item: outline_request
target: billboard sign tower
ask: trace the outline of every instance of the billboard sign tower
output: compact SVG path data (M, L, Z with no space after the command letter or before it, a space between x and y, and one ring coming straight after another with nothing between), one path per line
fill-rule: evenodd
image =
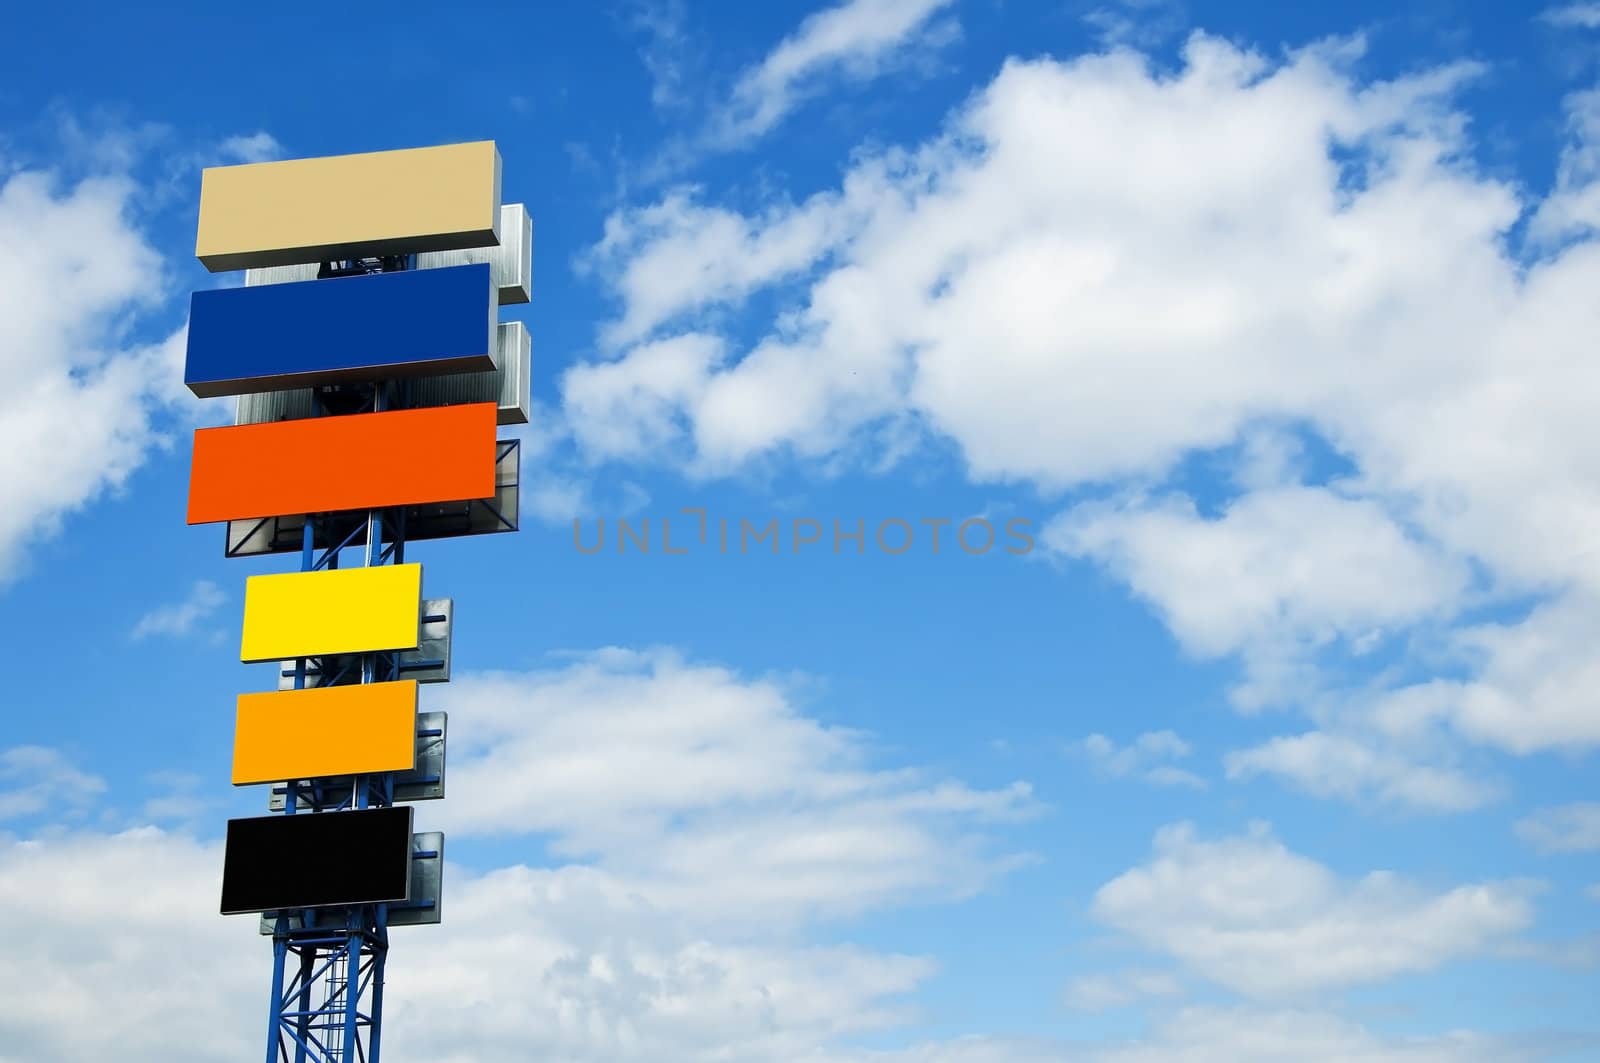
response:
M224 523L226 556L298 553L299 570L247 579L240 660L273 668L270 690L237 697L232 784L266 787L268 813L227 823L221 913L255 915L274 946L266 1063L380 1063L385 964L391 928L441 921L443 834L415 829L413 802L444 797L446 714L422 710L420 686L450 679L452 600L424 597L423 566L405 559L407 541L517 530L520 453L516 440L497 440L497 425L527 421L530 347L522 323L498 321L500 305L528 301L532 230L523 206L500 203L500 158L493 141L214 168L203 173L196 255L213 272L245 270L245 286L193 293L184 382L197 397L235 397L234 425L195 431L187 523Z

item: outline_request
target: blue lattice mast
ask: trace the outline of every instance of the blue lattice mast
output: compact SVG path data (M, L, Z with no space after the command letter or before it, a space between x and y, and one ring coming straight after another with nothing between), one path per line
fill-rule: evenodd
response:
M262 920L272 925L273 966L265 1063L286 1063L291 1057L297 1063L330 1063L353 1060L380 1063L384 972L388 949L388 904L270 914ZM297 814L303 789L313 812L393 805L396 779L391 771L371 775L354 775L346 784L337 779L290 780L285 786L284 815ZM312 664L317 664L321 686L336 686L348 682L369 683L400 678L400 654L361 653L354 661L296 658L292 670L292 689L305 689ZM404 510L389 525L395 529L392 544L383 547L386 527L383 510L373 510L364 515L365 541L361 559L366 567L404 563ZM302 534L301 572L339 568L343 551L354 544L355 529L321 552L316 549L316 524L337 520L334 516L307 515ZM383 412L389 384L371 387L371 412ZM414 260L408 259L386 265L402 269ZM343 263L345 272L360 268L360 263Z

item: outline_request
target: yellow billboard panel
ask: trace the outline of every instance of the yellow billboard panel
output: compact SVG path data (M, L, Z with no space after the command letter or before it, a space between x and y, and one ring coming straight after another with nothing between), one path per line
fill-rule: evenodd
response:
M334 654L413 649L419 644L422 569L420 563L254 576L246 584L241 660L246 663L284 660Z
M500 159L493 140L443 146L206 168L202 176L196 255L211 272L389 254L444 251L499 245Z
M411 770L415 760L418 683L404 681L246 694L238 696L232 776L234 786L350 774Z

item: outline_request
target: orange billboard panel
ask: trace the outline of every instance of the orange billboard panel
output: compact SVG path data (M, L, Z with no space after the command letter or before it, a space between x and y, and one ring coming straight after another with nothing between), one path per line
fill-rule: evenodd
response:
M497 405L493 402L197 429L194 440L187 518L188 524L486 499L495 495Z
M239 785L352 774L411 770L415 763L418 684L412 680L238 695L232 776L232 783Z

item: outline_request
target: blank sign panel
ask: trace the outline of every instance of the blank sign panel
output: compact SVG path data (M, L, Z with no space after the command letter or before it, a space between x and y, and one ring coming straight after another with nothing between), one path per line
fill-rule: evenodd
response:
M290 779L411 770L415 764L417 717L417 682L404 681L242 694L237 701L232 781L236 785L267 783Z
M381 809L269 816L228 820L220 907L223 915L290 909L400 902L408 899L411 857L412 807L404 805Z
M196 256L212 272L366 256L437 251L499 245L501 159L492 140L441 146L206 168L202 173Z
M289 515L376 509L493 498L496 490L496 403L487 403L391 411L198 429L194 433L187 523L197 524Z
M202 398L434 374L493 371L498 348L494 337L496 310L487 263L432 270L408 270L274 285L203 290L192 294L184 382L195 395Z
M241 644L241 662L252 663L333 654L415 649L420 638L421 564L407 564L260 575L247 578Z

